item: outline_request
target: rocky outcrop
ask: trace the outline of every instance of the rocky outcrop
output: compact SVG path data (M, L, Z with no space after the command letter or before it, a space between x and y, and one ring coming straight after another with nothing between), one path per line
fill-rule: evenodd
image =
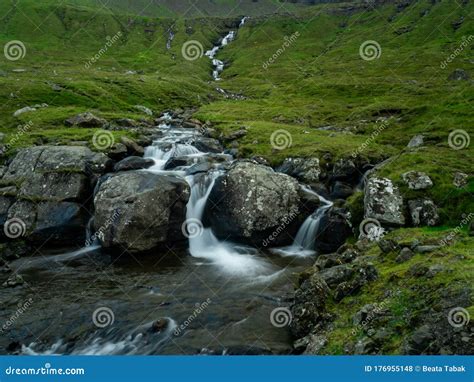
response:
M362 287L368 283L377 279L378 274L374 266L364 258L359 257L358 252L349 247L343 247L339 252L319 257L312 269L302 274L299 286L295 292L294 302L291 307L292 317L290 328L294 337L298 339L295 345L297 351L316 354L323 346L315 346L314 341L320 342L327 325L333 318L328 305L331 300L338 302L348 296L357 294Z
M303 220L310 214L314 212L315 204L306 209L304 202L304 193L296 180L287 175L274 172L271 168L252 162L243 161L233 164L227 174L217 179L207 203L205 214L218 237L229 238L239 241L261 245L262 241L280 227L283 231L288 232L291 236L281 233L275 242L275 245L292 242L292 238Z
M94 222L95 230L100 233L98 236L104 248L135 253L147 252L163 244L171 245L184 239L182 228L186 213L186 205L190 195L190 190L188 185L183 179L139 171L129 171L108 176L101 183L94 199L94 203L96 211Z
M4 185L11 185L3 189L6 196L2 196L0 207L0 216L2 225L15 222L19 228L22 236L28 240L37 243L47 242L51 245L58 244L83 243L85 239L85 229L90 216L88 210L94 186L98 177L110 169L112 162L108 157L100 153L95 153L83 146L38 146L20 150L11 162L1 181Z
M366 183L364 199L364 204L365 218L371 218L376 219L382 224L394 226L401 226L405 224L405 218L403 212L403 199L397 187L393 185L392 180L385 178L370 178Z

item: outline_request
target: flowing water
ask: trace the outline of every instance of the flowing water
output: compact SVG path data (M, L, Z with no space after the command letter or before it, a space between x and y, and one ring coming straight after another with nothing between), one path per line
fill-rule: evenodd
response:
M210 58L213 66L212 76L215 81L220 81L220 75L224 69L225 65L224 62L216 58L215 57L219 50L227 45L236 38L236 31L229 31L227 35L224 36L218 45L216 45L211 49L206 52L205 55ZM239 28L243 27L248 17L243 17L239 24Z
M292 246L275 251L284 257L261 252L254 248L217 239L211 228L204 228L201 223L207 199L217 178L225 173L226 164L232 161L231 155L200 152L193 144L201 137L199 130L175 126L170 115L165 113L156 129L161 135L145 152L145 157L154 159L155 165L145 171L182 177L190 184L191 193L187 208L189 248L178 251L174 249L162 250L148 256L108 256L96 242L83 248L72 248L67 251L39 250L31 256L12 262L11 267L26 280L24 286L13 288L0 288L0 321L7 324L0 338L0 353L47 354L232 354L271 352L275 354L291 353L292 345L288 327L275 327L271 321L271 313L276 307L289 306L297 273L314 262L308 254L314 254L314 238L321 218L332 204L320 197L322 205L302 226ZM170 161L177 158L181 159L180 166L168 169ZM208 166L207 171L192 171L195 166L204 163Z

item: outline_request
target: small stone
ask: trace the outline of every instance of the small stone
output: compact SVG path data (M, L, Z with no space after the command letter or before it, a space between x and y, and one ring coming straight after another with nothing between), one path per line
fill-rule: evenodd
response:
M2 284L3 286L8 288L9 287L13 288L14 287L19 286L24 284L24 280L23 279L20 275L16 274L11 276L10 276L7 281L6 281Z
M409 260L415 255L411 249L404 247L400 252L400 253L395 260L397 263L401 263L405 262Z
M386 254L396 250L398 249L398 245L394 240L386 239L382 239L377 242L377 243L382 252Z
M420 254L429 253L437 250L441 247L438 245L420 245L415 247L415 252Z
M424 142L424 138L423 135L416 135L410 140L407 146L409 148L413 148L422 146Z
M36 111L36 108L31 107L27 106L14 112L13 115L14 117L18 117L20 115L25 113L30 112Z
M402 178L409 188L413 190L421 190L429 188L433 186L433 183L430 177L426 173L414 171L410 171L403 174Z
M461 69L456 69L449 75L448 80L455 81L466 81L470 79L470 76L465 70Z
M156 321L153 322L151 327L150 330L154 333L159 333L166 329L167 328L169 323L168 320L164 319L165 318L161 318Z
M135 109L136 109L146 114L146 115L153 116L153 111L150 109L142 105L135 105Z
M436 226L439 221L439 217L436 206L432 200L424 198L426 199L422 199L410 200L408 203L411 218L414 226Z
M456 172L454 175L453 180L453 184L455 187L460 188L464 187L467 183L468 175L464 173L460 172Z

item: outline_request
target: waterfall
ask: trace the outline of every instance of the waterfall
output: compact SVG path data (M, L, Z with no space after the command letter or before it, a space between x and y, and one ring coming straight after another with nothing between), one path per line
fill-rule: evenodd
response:
M330 208L332 207L333 203L327 200L307 187L303 187L305 191L318 197L322 204L315 212L306 219L298 231L296 236L292 245L285 247L272 249L271 252L285 256L302 256L300 257L310 256L315 254L315 247L317 235L320 225L322 219Z
M224 62L215 58L215 56L220 49L226 46L235 39L236 35L236 31L229 31L228 34L223 37L219 45L214 46L214 47L206 52L205 51L205 55L210 58L213 66L212 76L215 81L219 81L221 78L219 77L224 69ZM248 17L243 17L240 22L238 28L243 27Z
M153 145L146 148L144 157L155 159L155 165L145 171L170 174L182 177L187 181L191 188L190 198L187 205L186 218L189 240L189 251L192 257L206 260L210 263L217 266L225 273L232 276L245 277L272 275L274 270L265 260L258 256L258 252L255 248L226 241L219 240L213 233L211 228L204 228L202 222L206 204L213 187L218 177L224 174L219 164L213 164L213 168L206 173L185 176L185 171L165 170L165 164L170 158L177 157L194 158L198 156L205 157L208 153L203 153L189 143L176 143L176 140L183 141L194 138L196 134L194 129L182 129L171 126L166 129L164 136L154 141ZM232 156L228 156L228 161L232 160Z

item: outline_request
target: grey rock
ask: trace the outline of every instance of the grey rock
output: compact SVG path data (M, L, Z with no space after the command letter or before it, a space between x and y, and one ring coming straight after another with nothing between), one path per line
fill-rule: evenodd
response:
M123 136L121 138L121 143L127 147L127 150L130 155L144 156L144 148L136 143L135 141L127 137Z
M414 248L416 253L422 254L426 253L430 253L437 250L441 248L439 245L419 245Z
M433 183L430 177L426 173L414 171L410 171L403 174L402 173L402 177L403 181L407 184L410 189L415 190L421 190L429 188L433 186Z
M403 247L399 254L396 258L395 260L397 263L401 263L405 262L409 260L415 255L411 249L406 247L404 249Z
M280 167L277 168L277 171L291 176L296 178L304 182L309 183L315 182L319 181L322 173L320 162L318 158L312 157L314 158L287 158Z
M35 111L37 110L36 108L27 106L28 107L25 107L15 111L13 114L14 117L17 117L21 115L22 114Z
M422 146L424 142L424 136L422 135L416 135L410 140L407 146L409 148L414 148Z
M115 143L110 149L107 153L107 154L111 159L120 161L121 160L127 157L128 153L128 150L126 146L122 143Z
M155 164L154 160L135 156L130 156L117 163L114 167L114 172L125 171L136 170L149 168Z
M409 210L412 222L414 226L436 226L439 222L439 217L436 206L432 200L424 198L424 199L409 200L408 204Z
M85 175L81 173L67 172L52 172L40 173L36 172L24 180L20 188L19 195L25 199L40 200L71 201L83 201L91 194L92 190L89 178Z
M186 206L190 193L189 186L183 179L140 171L130 171L115 174L109 177L101 183L95 196L94 201L96 211L94 225L97 230L101 229L103 233L100 239L104 248L123 250L133 253L147 252L165 243L169 245L183 240L182 225L185 220Z
M390 253L390 252L398 250L398 245L394 240L384 239L380 239L377 243L379 247L383 253Z
M319 275L315 274L304 281L296 291L293 305L291 306L292 320L290 325L290 329L293 335L297 338L301 338L310 333L312 329L323 321L324 321L325 315L326 302L330 295L330 291L325 281Z
M234 163L225 175L217 179L209 197L206 207L205 215L209 220L218 237L231 238L238 241L262 245L263 240L282 225L285 231L295 233L301 222L307 216L300 216L303 209L300 187L296 180L284 174L274 172L271 168L251 162L243 161ZM291 242L292 238L284 233L279 234L274 244L279 243L281 239L286 242Z
M470 79L470 75L465 70L461 69L456 69L448 76L448 80L455 81L466 81Z
M341 246L342 246L347 238L352 235L352 228L349 221L350 215L344 208L331 207L327 213L321 218L319 228L316 234L315 246L317 251L321 253L328 253L336 251Z
M220 142L216 139L205 137L200 136L189 142L192 145L200 151L202 152L215 153L220 153L224 151L222 146Z
M85 112L77 115L73 117L69 118L65 121L66 126L70 126L91 127L102 127L106 124L106 120L100 118L89 112Z
M468 175L464 173L460 172L456 172L454 175L453 180L453 185L458 188L461 188L467 185Z
M24 280L21 275L17 274L15 274L11 276L1 285L4 287L9 288L13 288L17 286L20 286L24 284Z
M407 354L421 354L425 353L435 339L435 335L432 330L432 328L428 325L423 325L414 331L410 337L407 342L406 351Z
M350 279L354 273L354 269L349 265L343 264L345 265L340 265L325 269L319 272L320 277L323 279L330 288L334 288L339 284Z
M394 186L391 180L386 178L370 178L366 183L364 201L365 217L376 219L382 224L397 226L403 226L405 223L405 218L403 212L403 199L399 191L398 187Z
M142 105L135 105L134 107L135 109L144 113L149 116L153 116L153 111L150 109Z

